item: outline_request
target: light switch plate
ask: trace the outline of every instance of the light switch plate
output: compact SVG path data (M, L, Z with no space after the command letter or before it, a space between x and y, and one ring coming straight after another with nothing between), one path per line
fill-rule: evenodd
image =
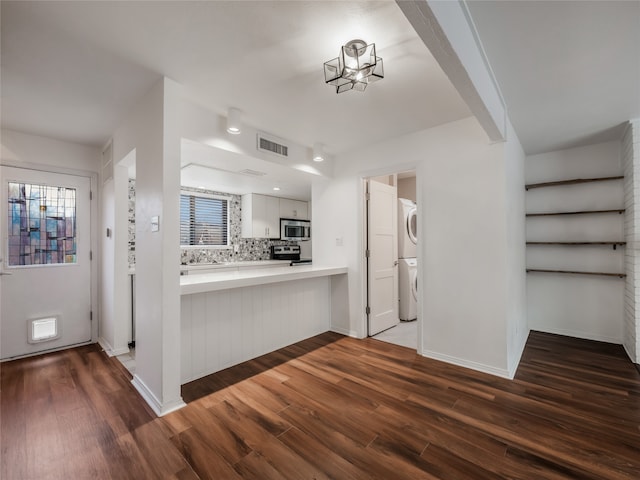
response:
M154 216L152 217L151 218L151 231L154 232L158 232L159 230L159 216Z

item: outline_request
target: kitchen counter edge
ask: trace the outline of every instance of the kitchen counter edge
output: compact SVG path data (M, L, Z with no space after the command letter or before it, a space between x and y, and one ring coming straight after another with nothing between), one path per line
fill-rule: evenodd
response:
M305 265L299 266L278 267L256 270L198 274L180 277L180 295L186 295L268 284L343 274L347 274L347 267Z

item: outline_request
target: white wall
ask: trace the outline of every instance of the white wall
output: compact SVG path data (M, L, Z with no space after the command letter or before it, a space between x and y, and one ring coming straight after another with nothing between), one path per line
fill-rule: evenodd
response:
M330 155L325 156L325 162L312 162L312 147L298 144L288 139L282 139L289 148L287 158L256 150L256 135L260 131L247 124L243 124L241 135L231 135L226 132L226 119L205 108L182 100L179 105L180 135L184 138L232 152L243 154L269 162L280 164L319 176L331 176L333 167L333 160ZM268 131L263 133L271 134Z
M619 278L561 274L529 273L527 277L527 309L530 329L622 344L623 300L625 282ZM619 142L607 142L584 147L561 150L526 157L526 184L577 178L596 178L622 175ZM532 217L527 218L527 241L620 241L624 239L623 214L595 214L591 215ZM529 190L526 195L527 212L541 212L623 208L623 181L605 182L543 188ZM624 272L624 248L581 246L577 247L557 246L528 246L527 251L527 267L534 268L585 271Z
M128 208L127 193L128 181L127 168L120 165L114 165L110 170L112 177L103 184L102 205L102 215L100 232L102 240L101 265L101 307L99 343L109 356L120 355L129 351L128 344L131 335L130 306L130 285L126 258L128 234L128 221L126 214ZM111 236L107 237L107 229L109 229Z
M416 177L410 177L408 178L399 178L397 182L398 188L398 198L405 198L416 202L417 197L416 194Z
M640 209L635 207L640 197L640 121L636 120L628 125L621 143L621 152L624 174L625 238L627 243L625 251L625 270L627 275L625 284L623 335L623 344L632 361L639 363L640 343L638 312L638 302L640 298L640 290L636 281L640 278L640 257L638 250L640 239Z
M330 293L331 277L323 277L286 282L181 296L181 381L185 383L270 352L329 330L331 297Z
M359 194L362 190L361 185L362 181L356 176L342 176L332 180L324 178L317 179L312 186L313 223L313 263L317 265L330 266L349 266L348 281L341 284L349 300L348 305L342 305L342 309L333 313L331 325L332 330L347 335L362 338L366 335L366 327L361 320L364 313L361 303L363 293L361 283L353 277L361 274L360 259L363 252L358 235L362 233L361 223L362 217L358 207L363 202Z
M133 383L147 401L160 416L184 405L180 393L180 322L179 264L180 260L179 235L180 147L178 102L179 86L167 78L160 80L135 107L113 136L113 163L118 163L134 149L136 153L136 370ZM153 216L159 216L160 229L156 232L151 231L151 221ZM121 253L126 264L127 252L125 248Z
M507 307L508 329L507 333L508 349L508 368L510 375L514 375L529 334L529 329L526 308L526 252L524 247L526 242L524 185L525 181L525 155L511 123L507 122L507 140L505 144L506 192L507 203L506 207L507 221Z
M99 148L62 141L40 136L23 133L2 128L1 135L1 156L2 164L19 166L36 167L50 166L64 173L74 173L85 172L96 173L100 172L101 153Z
M115 248L114 237L107 238L105 234L103 238L100 258L101 266L100 299L101 298L99 337L99 343L106 352L112 352L115 341L115 330L117 327L114 320L114 286ZM114 181L111 179L104 183L102 191L102 199L101 232L106 232L107 227L112 230L115 222L115 204Z
M516 178L518 172L506 174L504 144L491 144L475 119L469 118L376 145L369 149L336 157L335 179L313 184L314 224L321 237L314 239L314 262L346 264L349 268L349 318L333 319L332 326L334 330L362 337L367 333L364 310L362 177L417 168L418 229L420 234L418 248L420 311L423 327L419 351L429 356L504 376L510 375L507 357L507 293L507 239L511 234L507 220L507 178ZM509 248L522 251L524 247L515 241ZM524 264L517 267L524 284Z

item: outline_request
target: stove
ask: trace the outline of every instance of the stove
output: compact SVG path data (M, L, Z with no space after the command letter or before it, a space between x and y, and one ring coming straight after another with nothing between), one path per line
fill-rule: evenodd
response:
M276 245L271 247L271 259L276 260L285 260L300 261L300 246L296 245Z

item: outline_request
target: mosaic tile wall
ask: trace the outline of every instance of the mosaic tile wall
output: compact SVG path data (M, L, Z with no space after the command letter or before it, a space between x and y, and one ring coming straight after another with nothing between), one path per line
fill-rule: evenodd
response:
M129 179L128 188L128 256L129 266L131 267L135 266L135 179Z
M270 246L275 245L296 245L296 242L264 239L241 238L241 196L215 191L183 187L182 190L187 191L220 195L231 197L228 214L230 223L229 234L231 249L197 248L181 249L181 263L188 264L241 261L270 260ZM135 180L129 180L129 262L131 266L135 265ZM233 250L237 244L238 252Z

